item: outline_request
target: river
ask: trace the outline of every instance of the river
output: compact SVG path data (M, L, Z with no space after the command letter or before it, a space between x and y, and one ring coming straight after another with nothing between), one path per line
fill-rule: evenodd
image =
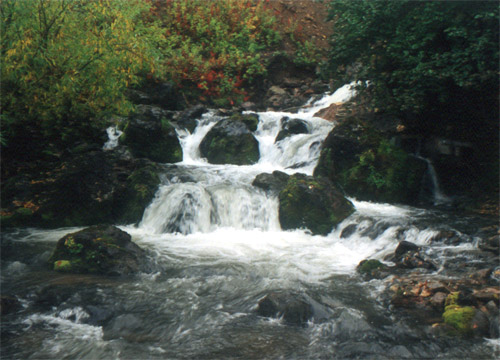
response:
M320 153L320 144L335 125L312 115L319 109L333 102L345 101L353 94L348 86L305 107L296 114L262 111L255 135L259 142L261 159L253 166L211 165L200 157L198 147L204 136L221 118L211 111L202 117L193 133L178 131L185 159L180 163L168 166L162 184L138 225L121 226L148 255L150 271L134 276L120 278L62 274L47 270L45 263L59 238L80 228L10 230L2 234L2 294L15 295L22 305L22 311L2 318L2 359L283 359L354 358L393 359L408 358L483 359L495 358L499 353L499 339L468 339L434 336L428 323L388 305L384 292L387 280L364 281L356 272L357 263L366 258L382 259L394 251L399 241L405 239L423 247L428 258L439 266L434 275L440 278L457 276L461 262L474 262L479 267L496 262L477 249L476 230L484 225L482 218L465 218L437 208L421 208L358 201L351 199L357 211L326 236L313 236L306 230L282 231L278 222L278 198L250 185L257 174L275 171L312 174ZM257 303L271 291L287 291L305 296L315 309L315 317L304 326L288 325L283 320L258 316ZM283 116L303 119L307 124L310 134L298 134L274 143ZM434 236L441 230L454 231L461 240L453 244L433 242ZM341 237L343 229L354 226L355 230Z

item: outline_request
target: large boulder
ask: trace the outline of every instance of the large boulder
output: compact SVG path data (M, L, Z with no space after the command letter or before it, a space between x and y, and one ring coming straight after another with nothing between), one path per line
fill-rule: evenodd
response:
M260 155L258 142L252 134L245 123L241 120L223 119L216 124L206 135L202 141L199 148L201 155L207 159L211 164L223 164L250 165L256 163L259 159Z
M106 223L135 223L141 219L145 208L152 200L160 182L159 174L162 170L162 167L146 159L134 159L120 146L111 151L105 151L89 147L81 152L73 152L50 167L45 163L46 171L27 171L10 179L2 185L2 208L1 218L3 227L14 226L39 226L44 227L85 226Z
M148 81L144 86L139 89L128 90L129 99L136 104L153 105L161 107L170 110L178 110L181 105L181 100L177 92L173 83L167 82L160 82Z
M141 264L144 260L144 251L131 241L131 236L127 233L113 226L100 225L91 227L74 233L68 234L59 240L53 253L48 261L50 267L55 271L75 273L86 273L108 275L124 275L138 272L141 268Z
M174 127L170 122L173 116L171 112L153 106L143 105L138 108L136 113L130 116L128 122L120 139L121 143L128 146L134 156L139 157L146 158L153 161L165 163L173 163L182 161L182 150Z
M290 229L307 228L314 234L326 235L332 231L337 224L354 212L354 208L351 202L344 197L341 192L334 187L332 183L325 179L318 179L301 174L294 174L289 178L285 187L279 194L279 216L281 227L285 230Z
M339 184L347 194L361 200L384 202L414 204L419 202L422 186L422 180L427 170L427 163L423 160L409 154L386 140L390 134L380 132L376 129L363 123L354 121L346 121L335 127L323 143L320 158L314 172L315 176L325 177Z

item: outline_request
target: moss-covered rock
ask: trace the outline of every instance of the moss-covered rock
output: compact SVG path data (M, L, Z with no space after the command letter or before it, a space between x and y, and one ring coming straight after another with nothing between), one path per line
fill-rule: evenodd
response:
M330 182L324 179L318 179L301 174L294 174L289 178L285 187L279 194L279 216L281 227L285 230L290 229L307 228L314 234L326 235L334 229L337 224L354 212L354 208L351 202L346 199Z
M445 309L443 316L444 323L452 327L455 333L459 335L472 335L472 321L477 310L472 307L468 306L463 307L456 305L448 305Z
M258 115L254 113L247 114L235 113L237 114L233 114L230 118L231 121L240 121L244 123L247 127L249 131L253 132L257 130L258 125L259 121L259 117Z
M122 193L121 193L116 205L116 212L117 210L116 220L121 223L135 223L141 220L143 214L145 209L152 200L157 190L160 183L159 170L159 166L153 163L147 163L146 165L135 170L126 178L126 186Z
M334 128L325 141L323 145L319 161L314 173L315 176L326 177L335 182L339 183L347 194L362 200L368 200L382 202L415 204L419 200L422 184L422 180L427 170L427 162L408 154L403 150L393 145L385 139L384 134L379 133L374 129L357 123L347 122Z
M131 241L131 236L125 232L113 226L102 226L94 226L74 233L68 234L59 240L53 253L49 259L48 264L51 269L61 272L80 273L87 273L109 275L122 275L134 273L140 270L144 261L144 251Z
M357 267L357 271L364 277L368 279L374 279L372 278L380 279L386 277L391 274L389 272L389 267L378 260L374 259L370 259L366 260L362 260Z
M127 124L124 129L124 133L120 139L121 143L128 146L134 156L146 158L153 161L167 163L173 163L182 161L182 150L174 128L170 122L172 114L159 108L143 105L136 114L130 116Z
M224 119L218 122L206 135L200 144L200 154L213 164L223 164L250 165L255 163L260 159L259 145L257 140L252 134L245 123L239 120Z

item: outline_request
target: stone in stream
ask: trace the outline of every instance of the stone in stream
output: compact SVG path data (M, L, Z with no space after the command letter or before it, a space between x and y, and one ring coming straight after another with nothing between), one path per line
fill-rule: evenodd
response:
M310 230L313 234L326 235L333 230L335 226L354 212L354 207L351 202L344 197L340 191L336 189L332 183L325 179L318 179L302 174L295 174L290 176L285 187L279 194L279 218L281 226L283 230L306 228Z
M272 292L259 301L257 311L258 314L265 317L283 318L286 323L294 325L303 325L313 317L313 307L302 296L288 293Z
M271 174L267 173L262 173L256 176L252 183L252 185L262 189L272 194L278 194L286 186L289 176L289 175L280 171L275 171Z
M127 233L113 226L102 226L93 226L77 232L66 235L58 241L56 248L48 261L49 265L53 270L61 272L80 273L86 273L108 275L125 275L135 273L144 267L145 258L144 251L131 241L131 236Z
M306 122L300 119L291 119L287 117L283 117L281 120L281 129L276 138L275 141L276 142L280 141L292 135L299 134L308 134L309 132Z
M259 159L260 155L258 142L249 129L246 123L241 120L224 119L218 122L205 136L201 142L199 147L201 155L207 159L210 164L217 164L250 165L256 163Z

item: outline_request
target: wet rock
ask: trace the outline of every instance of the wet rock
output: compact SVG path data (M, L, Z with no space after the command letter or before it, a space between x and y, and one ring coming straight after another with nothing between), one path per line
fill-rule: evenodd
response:
M481 239L478 246L481 250L491 252L497 255L499 255L500 251L499 252L500 244L500 237L499 235L495 235L484 239Z
M478 310L477 309L471 321L471 327L473 336L480 337L486 337L490 335L490 323L488 318L487 315L482 312Z
M406 241L400 241L395 251L395 256L396 260L400 260L403 256L405 254L408 252L416 252L420 250L420 247L410 242Z
M427 163L407 153L402 149L390 144L386 139L391 137L373 124L372 119L365 119L353 117L342 122L333 129L325 140L323 144L318 164L314 171L315 176L328 177L331 181L339 183L347 194L361 200L382 202L414 204L418 202L421 186L421 181L427 170ZM378 181L373 181L375 176Z
M338 103L334 103L327 107L320 110L316 113L314 115L315 117L319 117L329 121L335 121L337 117L337 114L341 111L342 107L342 104Z
M11 296L4 295L0 296L0 313L2 316L17 312L18 311L22 309L22 306L18 299L12 296Z
M287 117L281 118L281 129L276 138L275 142L282 140L292 135L299 134L305 134L309 133L307 125L304 120L296 119L291 119Z
M419 268L423 268L431 270L436 270L437 266L430 261L424 258L420 253L420 247L410 242L405 241L401 241L395 251L396 266L400 268L410 269Z
M358 225L356 224L350 224L343 229L340 235L341 238L348 238L356 232Z
M444 308L445 301L447 297L447 294L442 292L437 292L431 297L430 301L431 305L438 310L442 311Z
M405 346L401 345L398 345L391 348L388 355L392 358L397 359L411 359L415 357L412 354Z
M50 267L57 271L61 271L75 273L86 273L110 275L124 275L138 272L142 268L141 263L144 262L144 251L131 241L131 236L125 232L113 226L94 226L74 233L68 234L59 240L53 253L48 262Z
M476 311L475 309L469 306L462 307L457 305L450 305L445 307L445 311L443 314L443 322L453 328L453 334L460 335L464 336L472 334L473 318L475 317Z
M259 121L259 117L258 114L253 113L249 114L245 114L238 113L234 114L230 117L231 122L232 121L240 121L244 123L247 127L249 131L253 132L257 130L258 125Z
M487 287L489 288L484 288L476 290L474 290L471 296L478 301L480 301L484 303L488 303L490 301L494 301L498 302L500 298L500 289L497 287Z
M272 194L278 194L286 186L289 176L288 174L279 171L275 171L271 174L267 173L262 173L256 176L256 177L252 183L252 185L260 188Z
M136 113L130 116L127 124L124 129L124 133L120 138L120 143L127 145L130 150L135 157L142 157L153 161L167 163L174 163L182 160L182 150L174 128L170 121L172 117L169 113L159 108L144 105L138 109Z
M225 119L220 121L209 131L201 142L199 147L201 155L207 159L211 164L223 164L250 165L256 163L259 159L260 155L258 142L249 130L246 124L242 121L238 120L234 121L229 119Z
M334 229L336 225L354 212L354 207L351 202L344 197L330 182L324 179L316 179L312 177L301 174L295 174L289 177L286 187L279 194L279 218L282 229L286 230L291 229L298 229L304 227L308 229L314 234L326 235Z
M107 323L113 316L114 312L107 308L91 305L87 305L85 308L87 313L89 314L89 318L85 322L91 325L97 326L101 326Z
M202 105L195 105L174 116L174 120L179 127L186 129L192 134L197 125L197 120L201 118L204 113L207 112L207 108Z
M272 292L259 301L257 311L258 314L265 317L283 318L288 324L297 325L305 325L313 316L313 308L302 296L294 294L288 293Z
M381 279L386 277L390 275L390 268L386 265L375 259L362 260L357 267L357 271L366 279Z

